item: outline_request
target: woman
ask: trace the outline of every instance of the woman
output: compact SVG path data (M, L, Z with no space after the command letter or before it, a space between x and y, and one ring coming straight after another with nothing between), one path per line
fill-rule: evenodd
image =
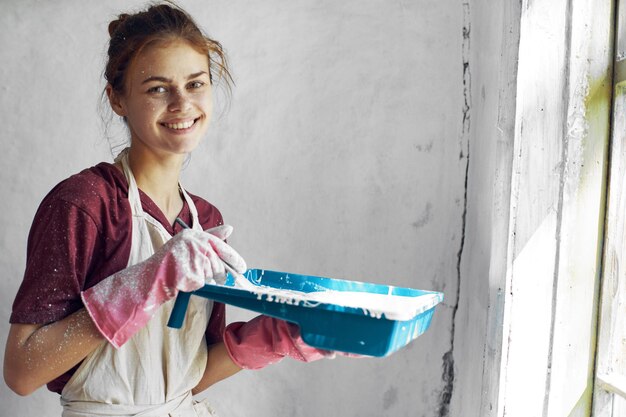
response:
M14 303L4 362L4 376L8 386L21 395L28 395L44 384L60 395L66 417L99 415L122 416L212 415L209 405L192 401L192 395L243 369L259 369L288 355L304 362L332 355L303 344L297 326L264 316L225 327L224 306L199 297L192 297L183 329L175 330L165 327L177 292L197 290L208 280L224 280L226 265L241 273L246 267L243 258L224 241L233 229L223 224L221 213L207 201L187 193L178 183L185 156L194 150L208 129L212 111L213 80L229 81L229 73L220 44L205 36L183 10L165 3L131 15L123 14L109 25L110 42L105 73L107 97L113 111L124 119L130 133L130 145L111 163L101 163L61 182L43 199L30 229L25 276ZM182 230L176 218L191 226L190 230Z

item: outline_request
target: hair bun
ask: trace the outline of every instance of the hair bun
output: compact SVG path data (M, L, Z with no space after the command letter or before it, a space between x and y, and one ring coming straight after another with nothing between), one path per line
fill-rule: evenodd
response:
M129 15L125 13L118 16L118 19L114 20L109 23L108 30L110 37L112 37L119 27L129 16Z

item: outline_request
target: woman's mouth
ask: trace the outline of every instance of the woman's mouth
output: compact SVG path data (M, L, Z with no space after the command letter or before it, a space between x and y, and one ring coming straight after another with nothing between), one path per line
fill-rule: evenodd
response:
M192 128L200 118L190 120L173 122L171 123L164 122L160 123L163 126L169 129L177 131L182 132L186 131Z

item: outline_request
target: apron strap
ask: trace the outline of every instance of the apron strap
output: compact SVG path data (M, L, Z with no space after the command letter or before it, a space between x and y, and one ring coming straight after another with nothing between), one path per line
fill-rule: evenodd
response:
M186 202L191 214L192 219L192 223L191 228L193 229L202 231L202 225L200 224L197 209L191 198L182 186L179 184L180 191L181 191Z
M115 159L115 161L120 163L128 183L128 187L129 201L131 204L132 215L134 216L143 217L143 213L144 214L137 185L134 176L131 171L129 165L128 158L129 148L126 148L120 152L120 153Z

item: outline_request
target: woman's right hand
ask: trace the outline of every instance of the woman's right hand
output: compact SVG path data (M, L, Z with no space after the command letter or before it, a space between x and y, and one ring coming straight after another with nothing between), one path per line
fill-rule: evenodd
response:
M224 261L239 273L244 272L246 268L245 260L223 240L233 231L231 226L222 226L205 232L188 229L182 231L167 242L149 258L144 261L120 271L81 293L84 304L100 333L115 347L120 347L147 323L161 305L176 296L179 291L193 291L202 287L207 280L222 280L225 276Z
M229 225L221 225L204 231L218 238L214 241L214 245L213 247L216 253L223 262L218 265L218 267L223 267L225 263L238 273L241 274L247 269L246 263L240 255L231 247L225 243L226 239L233 233L233 227ZM223 284L226 278L226 272L223 268L216 274L214 270L213 278L218 284Z

